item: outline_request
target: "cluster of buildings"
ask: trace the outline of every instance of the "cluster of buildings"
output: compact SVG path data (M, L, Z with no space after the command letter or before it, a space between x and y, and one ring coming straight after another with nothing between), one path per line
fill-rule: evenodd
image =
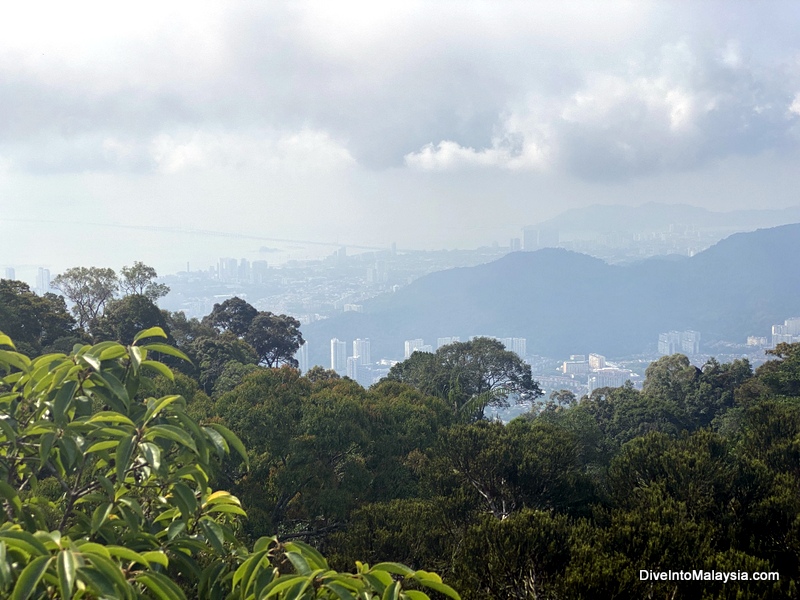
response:
M346 376L356 381L364 387L368 387L386 376L393 365L399 361L389 359L373 360L371 356L371 344L368 338L357 338L349 345L346 341L333 338L330 342L330 369L342 376ZM488 337L500 341L508 349L515 352L524 359L526 354L526 338L501 338L490 336L473 336L468 339L476 337ZM404 359L408 358L415 352L434 352L433 345L425 343L423 338L404 340ZM308 371L308 352L307 343L297 351L296 355L301 371ZM459 336L437 338L437 349L450 344L461 341Z
M49 269L45 268L39 267L37 272L36 283L35 287L33 289L34 292L40 295L53 291L51 284L51 275ZM4 272L4 279L11 280L17 280L15 267L5 267Z
M785 320L783 324L773 324L771 330L771 337L763 336L748 336L747 341L747 346L763 348L774 347L781 343L796 343L800 342L800 317L792 317Z
M357 382L364 387L369 387L387 375L390 369L398 361L382 360L373 362L371 358L370 340L358 338L352 341L352 354L348 356L348 343L333 337L330 342L330 369L342 376L346 376Z
M515 353L524 360L527 357L526 338L508 337L499 337L487 335L470 336L470 340L479 337L483 337L493 339L502 343L506 349ZM416 351L425 352L434 352L432 344L425 344L424 339L419 338L404 341L404 358L407 359ZM457 335L450 337L441 337L437 338L436 350L443 346L462 341Z
M658 353L663 356L671 355L677 353L681 353L690 356L696 355L700 353L700 333L694 330L674 331L659 334L658 347Z
M266 260L256 260L251 262L244 258L238 261L233 258L220 258L215 269L216 278L221 282L226 283L238 283L261 284L265 283L269 275L268 268L268 264Z
M585 377L589 395L593 390L605 387L619 387L629 380L636 384L639 376L628 369L619 368L607 362L605 356L593 353L588 355L571 355L569 360L562 363L561 370L564 376L580 381Z

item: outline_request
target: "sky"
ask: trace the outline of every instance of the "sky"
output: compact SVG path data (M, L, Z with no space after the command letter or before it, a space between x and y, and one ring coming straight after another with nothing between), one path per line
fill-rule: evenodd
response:
M22 273L41 265L56 273L73 265L118 267L142 259L163 272L206 267L222 256L258 258L260 246L279 247L293 257L332 252L336 244L408 248L470 248L520 237L520 228L589 204L686 203L717 210L800 205L800 3L775 1L679 2L447 2L282 2L143 0L133 3L76 0L70 3L31 0L3 5L0 17L0 266L14 266ZM268 238L315 241L331 246L271 243Z

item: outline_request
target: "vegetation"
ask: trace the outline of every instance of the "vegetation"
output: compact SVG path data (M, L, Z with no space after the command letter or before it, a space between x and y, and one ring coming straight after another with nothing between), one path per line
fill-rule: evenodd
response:
M559 391L529 414L506 425L481 419L483 405L541 393L523 362L490 339L454 345L434 354L418 353L393 368L389 378L368 389L319 367L303 376L284 359L269 364L247 338L262 314L239 298L220 304L203 322L152 309L138 293L113 300L87 330L78 328L57 297L38 297L23 285L0 281L0 329L17 332L28 348L47 352L61 338L79 341L73 349L27 359L6 335L0 339L0 593L16 598L316 598L437 598L458 596L426 569L438 571L463 598L784 598L800 596L800 344L780 344L755 372L744 359L723 365L712 359L698 369L683 355L664 357L649 366L643 388L603 388L581 399ZM640 581L639 571L702 571L731 573L779 572L779 581ZM299 341L292 323L282 340L290 347Z
M371 567L358 563L355 575L334 572L320 553L300 541L279 544L275 537L258 539L250 552L237 535L244 512L237 497L212 487L212 481L232 448L247 463L248 454L238 437L218 422L198 423L187 414L183 396L149 396L155 386L148 373L174 379L169 368L149 357L156 353L185 359L182 352L157 340L167 336L159 327L137 333L130 347L112 341L76 346L71 354L50 354L31 359L15 351L12 339L0 333L0 462L0 593L14 600L33 598L293 598L429 598L415 587L434 590L452 598L459 597L434 574L387 562Z

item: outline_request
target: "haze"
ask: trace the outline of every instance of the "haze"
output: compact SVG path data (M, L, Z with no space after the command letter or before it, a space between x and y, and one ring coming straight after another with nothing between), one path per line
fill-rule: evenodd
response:
M103 2L29 2L3 8L0 29L0 230L3 241L1 264L49 267L53 273L78 264L118 267L140 259L168 273L185 267L187 261L205 268L221 256L252 256L266 242L175 231L201 230L261 237L401 248L473 247L518 236L522 226L548 219L564 210L592 204L686 203L717 210L784 207L798 203L800 126L800 6L794 3L659 3L439 2L433 3L161 2L123 4ZM296 257L335 248L296 248Z

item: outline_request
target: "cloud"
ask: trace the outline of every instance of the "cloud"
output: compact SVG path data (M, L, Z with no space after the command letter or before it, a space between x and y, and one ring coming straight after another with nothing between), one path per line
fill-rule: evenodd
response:
M623 72L611 69L586 73L579 86L560 94L532 93L530 100L507 107L488 143L484 147L466 146L452 139L425 144L420 150L405 154L405 164L416 169L441 171L479 167L540 171L555 170L590 180L627 178L660 171L691 169L730 155L757 154L765 150L785 148L796 143L791 133L800 102L792 93L800 79L792 69L784 69L780 78L773 67L744 61L737 42L728 42L723 48L699 49L684 42L663 45L653 59L631 64Z
M786 134L796 118L794 98L800 85L795 35L782 9L702 3L696 12L659 2L490 3L481 1L388 3L243 2L144 1L133 8L88 0L68 9L54 3L47 23L41 21L42 5L19 5L13 19L0 23L0 154L11 168L39 172L100 170L166 173L223 166L286 164L286 155L295 163L347 169L354 163L374 171L405 165L422 171L479 170L558 172L587 179L622 179L647 173L691 168L728 156L784 148L797 138Z

